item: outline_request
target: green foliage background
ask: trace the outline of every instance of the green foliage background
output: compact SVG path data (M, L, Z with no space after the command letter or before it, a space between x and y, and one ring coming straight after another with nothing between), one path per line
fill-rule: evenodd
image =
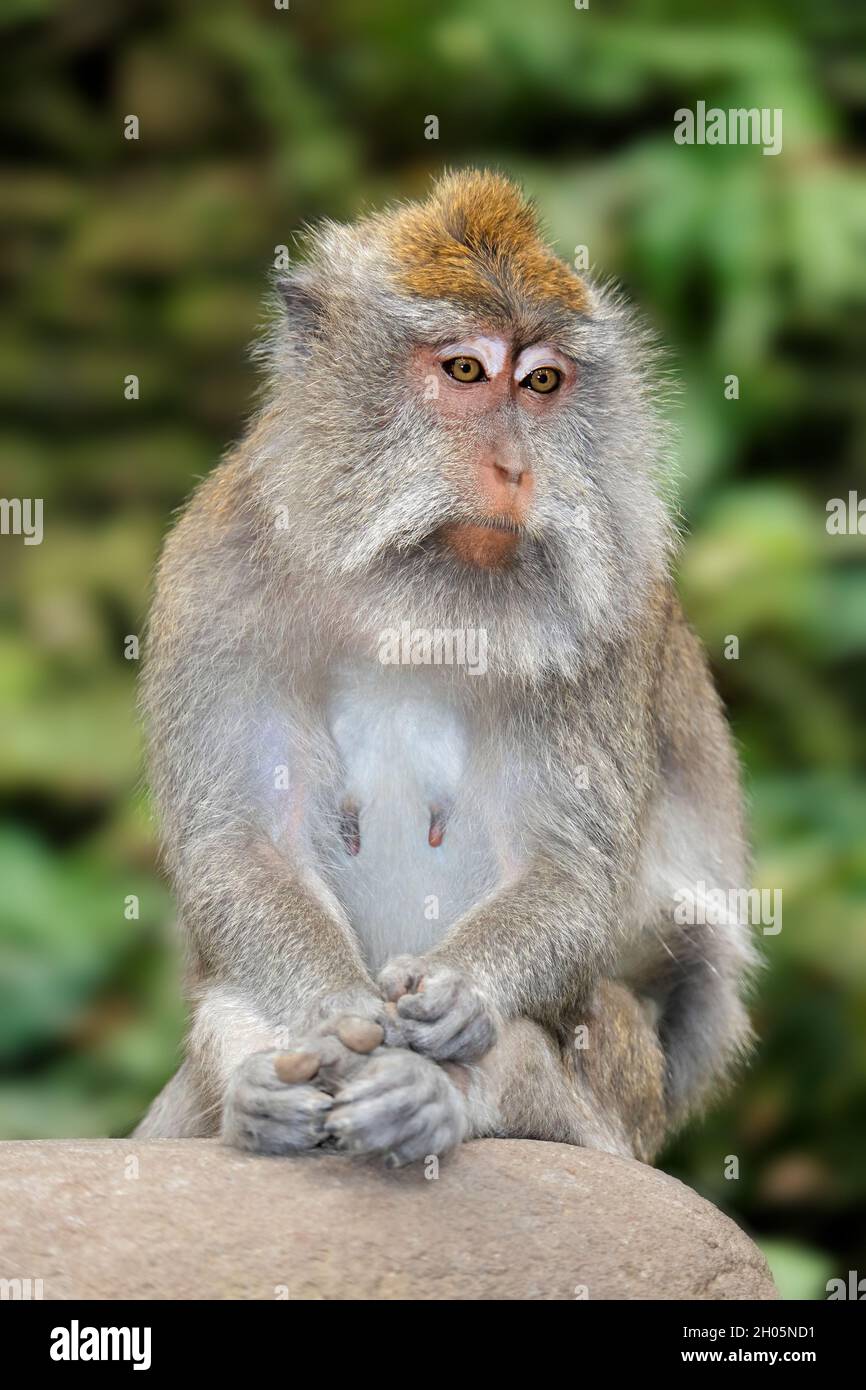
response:
M124 1134L175 1065L183 1026L170 898L157 870L134 711L135 662L124 660L124 635L142 631L153 561L171 512L241 429L256 386L245 348L260 321L262 288L277 246L316 215L347 217L388 197L418 194L441 166L489 162L519 176L536 197L566 258L585 243L597 272L615 275L655 325L684 388L676 404L684 528L681 581L687 608L709 649L747 768L759 885L784 889L784 930L764 940L767 964L756 993L757 1060L726 1102L677 1142L665 1165L727 1209L766 1245L786 1294L822 1297L826 1277L866 1267L866 801L862 704L866 618L865 537L827 535L825 503L863 485L864 392L855 349L862 342L864 183L851 154L866 96L862 26L845 0L627 4L560 0L407 3L293 0L287 12L261 3L11 0L3 8L2 279L10 308L0 332L2 496L45 498L46 540L39 548L1 537L0 807L0 1134L8 1138ZM784 152L773 159L754 147L679 147L672 141L673 111L697 102L784 109ZM123 117L140 116L141 140L123 140ZM141 400L124 400L123 377L140 376ZM740 376L740 400L724 399L726 374ZM124 919L127 895L140 896L140 919ZM440 118L439 141L423 138L428 114ZM739 1180L724 1178L725 1156L739 1156ZM727 635L739 637L739 660L723 658Z

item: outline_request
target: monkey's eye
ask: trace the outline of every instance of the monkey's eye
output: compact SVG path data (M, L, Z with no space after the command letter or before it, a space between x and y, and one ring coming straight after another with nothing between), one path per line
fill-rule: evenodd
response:
M546 394L556 390L561 382L561 374L555 367L541 366L532 371L521 383L521 385L537 393Z
M487 380L482 364L478 359L466 356L458 356L442 363L443 368L449 376L458 381L469 383Z

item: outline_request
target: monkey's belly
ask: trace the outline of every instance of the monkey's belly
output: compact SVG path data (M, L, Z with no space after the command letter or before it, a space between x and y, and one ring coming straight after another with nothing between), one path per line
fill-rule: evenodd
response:
M359 936L370 965L375 968L397 953L423 951L436 941L458 917L495 886L502 874L490 827L495 824L494 809L475 789L468 735L458 710L419 682L403 684L366 678L346 680L336 689L329 713L331 731L345 771L339 804L341 839L322 871Z
M375 968L397 953L423 953L456 919L496 883L496 872L489 844L456 813L447 825L440 845L429 844L429 810L422 801L413 802L395 785L392 798L362 803L359 809L359 839L357 852L330 860L325 875L359 936L369 963Z

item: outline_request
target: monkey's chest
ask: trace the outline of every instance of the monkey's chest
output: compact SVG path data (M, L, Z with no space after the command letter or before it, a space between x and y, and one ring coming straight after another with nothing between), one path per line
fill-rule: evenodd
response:
M508 856L497 826L494 785L487 758L459 703L419 680L404 683L372 679L343 681L334 689L327 718L341 766L337 811L339 834L324 867L325 876L347 913L374 968L398 952L422 952L441 936L448 926L501 879Z

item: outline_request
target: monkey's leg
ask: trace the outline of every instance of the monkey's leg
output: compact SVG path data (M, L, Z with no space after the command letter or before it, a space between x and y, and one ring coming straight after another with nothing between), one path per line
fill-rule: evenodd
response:
M214 981L197 986L184 1063L156 1098L134 1133L135 1137L156 1138L209 1137L220 1132L226 1098L233 1075L246 1059L252 1055L276 1047L281 1037L264 1011L253 1006L237 991Z
M557 1034L524 1017L502 1024L498 1041L476 1065L448 1061L438 1064L411 1050L395 1046L377 1049L346 1085L338 1089L324 1128L347 1150L357 1153L385 1153L395 1165L446 1153L464 1138L490 1136L531 1138L570 1143L649 1161L660 1148L665 1132L664 1059L654 1027L636 997L622 985L605 982L598 987L591 1008Z
M327 1022L322 1029L295 1043L292 1052L257 1052L235 1071L224 1113L222 1132L227 1143L256 1152L285 1153L304 1151L331 1140L353 1152L385 1152L397 1164L452 1147L464 1136L466 1121L461 1097L440 1068L404 1048L384 1046L385 1029L365 1018L347 1016Z
M468 1132L468 1110L459 1085L446 1068L407 1048L382 1046L371 1055L348 1083L337 1090L332 1109L324 1121L324 1128L344 1150L358 1154L384 1154L392 1167L445 1153L461 1142Z
M144 1117L133 1132L133 1137L146 1139L161 1138L186 1138L209 1137L218 1131L218 1118L198 1082L193 1065L187 1059L152 1103Z
M675 1123L680 1124L701 1104L709 1091L725 1082L733 1064L747 1052L752 1035L747 1011L741 997L743 965L748 953L740 937L722 929L691 926L675 944L674 959L665 966L659 1032L666 1058L666 1091L668 1108Z
M385 1029L366 1018L353 1017L354 1028L345 1034L345 1016L330 1012L339 1001L324 995L317 1010L289 1006L277 1022L233 988L214 981L197 986L185 1063L155 1101L134 1134L144 1138L206 1137L222 1133L227 1141L255 1151L280 1152L313 1147L324 1139L320 1121L329 1108L336 1081L346 1081L356 1068L350 1053L364 1054L382 1039ZM285 1071L286 1057L316 1052L318 1061L305 1077L296 1068ZM336 1033L349 1040L341 1049L332 1040ZM384 1004L378 999L377 1008L384 1013Z
M603 1150L649 1162L660 1149L666 1132L665 1059L656 1031L642 1004L625 986L605 980L598 987L591 1007L558 1034L525 1017L504 1023L497 1043L476 1066L444 1065L465 1095L469 1120L469 1138L496 1135L564 1142Z
M249 1126L232 1115L258 1105L264 1121L275 1098L261 1053L274 1059L331 1019L349 1013L376 1020L386 1010L363 964L356 940L324 886L308 885L290 862L266 841L252 839L188 847L179 883L183 922L193 944L197 977L185 1066L155 1102L138 1133L160 1138L215 1134L249 1134ZM288 1139L294 1134L308 1146L318 1141L304 1111L316 1112L321 1096L311 1088L293 1088L277 1107ZM272 1148L275 1136L263 1122L262 1133Z

